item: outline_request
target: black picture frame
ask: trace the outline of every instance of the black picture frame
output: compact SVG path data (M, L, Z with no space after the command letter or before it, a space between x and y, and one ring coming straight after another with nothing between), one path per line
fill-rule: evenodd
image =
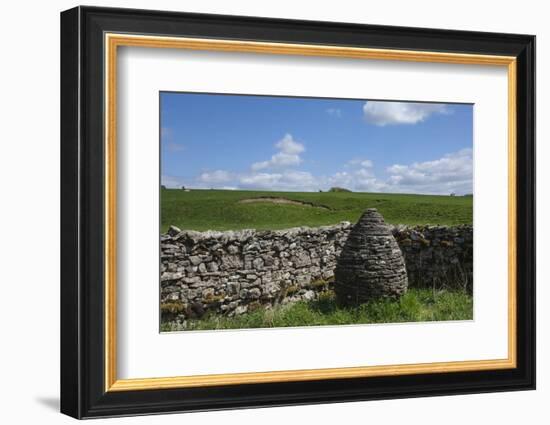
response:
M535 389L535 37L531 35L474 32L246 17L90 7L78 7L61 12L61 412L76 418L81 418L321 403ZM513 56L517 59L517 367L512 369L288 382L111 392L105 391L104 292L104 179L105 173L103 137L104 133L104 36L106 32L130 33L289 43Z

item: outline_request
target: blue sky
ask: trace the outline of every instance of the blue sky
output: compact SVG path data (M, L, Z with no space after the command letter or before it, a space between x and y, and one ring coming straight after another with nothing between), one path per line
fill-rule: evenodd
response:
M333 186L345 187L355 191L371 192L446 194L453 192L459 194L472 193L473 105L331 99L205 94L161 92L161 183L169 187L247 189L305 191L326 190Z

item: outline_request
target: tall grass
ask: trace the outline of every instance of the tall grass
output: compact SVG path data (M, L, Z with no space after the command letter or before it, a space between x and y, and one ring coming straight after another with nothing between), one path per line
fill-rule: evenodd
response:
M465 291L436 290L428 289L409 289L409 291L398 300L383 299L370 301L357 307L342 307L337 304L333 294L329 292L322 294L318 300L307 302L303 301L270 309L259 308L255 311L232 317L210 314L199 320L188 320L185 324L165 323L161 324L161 331L263 328L309 326L385 323L432 321L467 320L473 319L473 298Z

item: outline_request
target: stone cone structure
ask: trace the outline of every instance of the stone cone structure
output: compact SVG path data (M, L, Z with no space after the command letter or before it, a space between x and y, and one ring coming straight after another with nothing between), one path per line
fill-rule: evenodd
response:
M386 225L382 216L376 209L371 208L366 210L351 231L338 260L335 271L335 291L339 302L345 305L357 305L368 301L374 298L385 297L398 298L407 291L408 280L404 258L400 249L391 231L390 227Z

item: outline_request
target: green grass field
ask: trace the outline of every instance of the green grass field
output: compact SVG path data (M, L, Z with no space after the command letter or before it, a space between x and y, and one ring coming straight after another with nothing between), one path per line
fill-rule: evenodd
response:
M473 319L473 301L471 296L465 292L459 291L436 291L429 289L414 289L410 290L398 300L374 300L354 308L339 307L333 296L329 295L315 301L306 302L304 301L267 310L260 308L252 312L233 317L210 315L200 320L188 320L184 328L172 323L166 322L161 324L161 331L234 329L334 325L413 322L426 321L469 320Z
M343 221L355 222L366 208L375 207L389 224L433 224L452 225L472 223L473 201L472 196L446 196L341 192L281 192L259 191L209 190L192 190L188 192L177 189L161 189L161 231L165 232L171 224L185 230L232 230L248 228L253 229L281 229L300 226L317 226L333 224ZM295 205L260 202L243 203L241 200L266 196L304 202L311 205Z

